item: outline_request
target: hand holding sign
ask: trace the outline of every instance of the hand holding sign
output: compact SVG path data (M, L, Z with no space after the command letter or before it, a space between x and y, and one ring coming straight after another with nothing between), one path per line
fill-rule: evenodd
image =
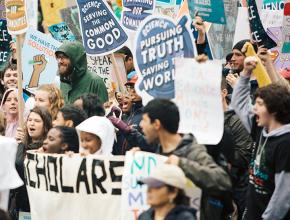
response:
M45 67L46 67L47 61L44 54L40 55L37 55L33 57L33 71L29 84L29 88L37 87L38 86L40 74L44 71Z

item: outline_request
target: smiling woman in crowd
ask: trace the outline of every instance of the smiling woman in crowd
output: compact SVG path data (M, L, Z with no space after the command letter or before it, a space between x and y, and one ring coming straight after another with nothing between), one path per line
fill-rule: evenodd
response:
M60 89L58 88L53 84L46 84L39 86L35 94L35 106L42 107L46 108L50 113L52 117L53 120L56 119L57 114L60 108L61 108L64 106L64 102Z

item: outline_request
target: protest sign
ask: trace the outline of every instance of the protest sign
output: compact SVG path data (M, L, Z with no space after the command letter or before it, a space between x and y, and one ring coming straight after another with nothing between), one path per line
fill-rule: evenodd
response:
M19 215L19 219L17 220L31 220L31 216L29 212L21 212L20 210Z
M248 15L248 9L245 7L239 7L238 10L238 14L236 22L235 33L234 37L233 46L238 42L245 39L249 39L251 38L251 34L249 22Z
M225 15L224 2L223 0L188 0L188 2L191 18L194 19L196 15L196 12L198 12L198 16L202 17L204 20L212 23L225 24L226 24L226 19Z
M267 34L277 43L277 47L270 49L271 53L271 57L276 68L276 70L280 72L283 69L290 66L290 53L283 53L282 49L283 43L282 27L272 27L267 29Z
M22 52L22 69L25 74L23 76L23 88L35 88L42 84L52 83L55 82L56 75L58 67L57 62L55 56L55 52L60 46L62 44L51 37L33 29L29 29L26 35Z
M74 41L76 40L75 37L70 29L65 22L61 22L61 23L50 26L49 27L48 29L53 37L55 39L61 42L66 41Z
M281 27L283 24L283 10L277 10L261 9L260 11L260 15L261 21L265 30L267 30L267 28L274 27Z
M5 20L0 20L0 70L2 70L9 61L11 53L10 47L10 43L12 39L10 34L8 33L7 26L7 21Z
M140 24L145 18L153 13L155 6L155 1L153 0L123 0L123 8L121 20L122 21L122 25L127 29L131 31L136 31Z
M282 49L282 53L289 53L290 51L290 2L289 0L285 0L284 11L283 28L283 41L284 41Z
M154 15L159 15L163 16L162 15L170 17L174 19L176 18L179 11L179 6L177 5L166 5L156 4L154 12Z
M63 9L60 10L61 15L62 19L68 26L70 28L76 39L76 40L81 41L82 41L80 26L79 21L79 14L77 6L72 6L74 7L70 7Z
M66 1L62 0L40 0L41 8L42 10L44 23L47 27L61 22L60 10L64 8L66 8Z
M264 28L260 19L260 18L255 0L247 0L248 6L249 20L251 33L252 39L256 44L260 45L264 45L266 48L270 49L278 45L269 37L264 29Z
M25 1L23 0L5 0L6 11L7 25L8 30L11 35L17 35L25 33L28 27L27 21L26 8Z
M213 145L218 144L222 137L224 126L224 114L222 106L221 93L220 84L221 86L221 80L222 66L220 62L216 61L208 61L205 63L199 64L193 59L176 59L175 66L176 71L175 80L175 100L180 112L180 118L179 133L193 133L199 144L211 144Z
M81 24L81 28L83 40L83 44L85 48L87 54L92 55L107 55L114 52L122 47L126 41L127 41L128 37L111 10L109 5L103 0L98 1L88 0L77 0L78 5Z
M6 19L6 13L5 4L5 0L0 0L0 19Z
M90 155L85 157L75 154L71 157L67 155L45 154L36 153L33 151L28 151L24 164L25 168L25 176L31 212L31 219L52 220L66 219L77 220L81 219L90 220L101 219L108 220L117 219L116 213L120 214L121 208L121 184L124 165L124 156L109 156Z
M182 1L183 0L157 0L156 3L157 4L166 6L167 5L181 5Z
M284 0L263 0L262 9L278 10L283 10L284 6Z
M108 90L113 88L112 87L112 83L115 85L119 85L116 78L116 74L114 70L113 65L112 57L108 55L109 56L87 56L88 67L89 71L101 77L103 80ZM125 69L123 57L121 55L115 54L115 56L117 63L118 69L121 74L121 80L124 85L126 81L126 71ZM119 87L115 89L119 90Z
M30 27L34 27L32 28L36 29L38 28L38 1L32 0L26 0L27 16L28 22Z
M22 185L23 185L23 183L18 174L15 167L15 163L17 148L18 144L17 143L14 139L5 137L0 135L0 148L1 150L0 159L0 209L2 209L7 210L8 206L9 195L9 191L10 189L14 189Z
M173 59L176 57L194 57L196 51L193 44L194 41L192 35L187 27L188 18L184 15L177 24L168 17L162 16L151 16L146 18L138 31L133 52L135 68L138 74L138 80L135 85L136 92L143 98L143 103L145 104L153 98L161 98L170 99L174 98L174 66Z
M238 7L237 9L238 0L224 0L225 13L226 15L227 22L225 25L219 24L212 24L209 29L208 34L208 41L211 49L212 55L214 59L225 59L226 55L232 51L234 37L236 25L236 21L238 13Z
M137 220L139 215L150 207L146 203L147 193L147 189L146 185L140 185L136 182L143 178L148 177L152 171L156 166L165 162L167 158L161 155L143 152L137 152L134 154L131 152L127 152L125 158L125 165L123 174L122 185L122 220L126 220L129 219L133 220Z

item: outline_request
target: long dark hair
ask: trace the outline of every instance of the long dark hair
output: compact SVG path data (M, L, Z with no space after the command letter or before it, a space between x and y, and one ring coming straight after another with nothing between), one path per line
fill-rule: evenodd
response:
M189 196L188 198L185 194L185 191L181 189L179 189L173 186L167 185L165 186L167 187L169 192L175 192L176 188L178 191L177 196L175 198L173 202L176 205L184 205L189 206L190 202Z
M39 115L43 122L43 126L44 130L43 134L39 141L41 144L46 137L48 132L52 127L52 118L49 112L45 108L41 107L34 107L30 112L27 118L28 119L30 114L33 112ZM26 137L24 143L26 146L32 143L32 140L28 133L27 128L26 130Z

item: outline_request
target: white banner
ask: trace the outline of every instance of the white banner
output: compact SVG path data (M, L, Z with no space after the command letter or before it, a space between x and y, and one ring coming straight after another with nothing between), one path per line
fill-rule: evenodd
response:
M175 66L176 70L175 81L175 101L179 107L180 115L180 119L179 132L184 133L193 133L199 144L217 144L222 139L224 124L224 114L222 106L221 91L221 80L222 66L219 61L208 61L205 63L199 64L193 59L176 59Z
M87 220L92 220L99 219L106 220L119 219L121 208L121 185L124 162L124 156L118 156L110 157L91 155L84 157L76 154L71 157L66 155L42 154L32 151L28 151L25 163L25 169L26 183L31 209L31 219L38 220L58 220L63 219L78 220L82 219Z

